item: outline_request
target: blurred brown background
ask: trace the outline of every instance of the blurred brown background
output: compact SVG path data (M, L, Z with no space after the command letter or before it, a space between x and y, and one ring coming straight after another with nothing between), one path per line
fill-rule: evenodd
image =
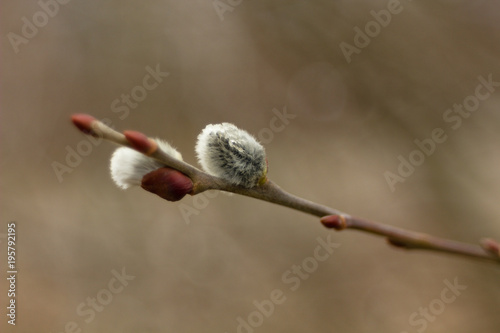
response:
M80 112L109 119L117 129L134 129L172 141L188 162L195 163L194 145L197 135L207 123L231 122L257 135L266 132L277 110L297 116L266 142L271 178L290 192L374 220L473 243L486 235L500 240L500 91L495 91L455 130L442 118L445 111L474 93L480 75L500 82L500 5L495 1L401 1L401 10L348 64L339 46L341 42L353 44L354 29L375 20L369 11L387 9L388 1L222 1L228 10L218 14L212 0L165 1L73 1L53 7L54 1L41 2L52 4L51 18L36 1L3 2L1 10L2 46L0 259L2 272L6 272L6 232L9 221L17 221L17 326L6 325L7 286L5 278L0 284L2 306L1 332L250 332L499 332L500 272L495 265L424 252L407 253L388 247L383 239L351 231L337 233L324 229L314 217L252 199L222 195L204 200L186 196L180 203L170 203L140 189L120 191L109 178L108 160L115 147L107 142L95 146L69 123L70 114ZM406 158L416 147L413 140L429 138L434 128L443 128L448 138L392 192L384 177L385 171L397 172L399 154ZM293 292L281 275L313 254L319 237L325 240L329 233L340 246ZM273 289L282 289L287 301L275 307L274 313L253 328L238 328L238 317L247 319L256 309L253 302L268 299ZM439 309L439 301L446 282L456 279L467 287L454 301ZM116 295L106 291L115 271L123 271L135 278ZM141 90L148 67L170 73L155 89ZM413 313L432 304L437 315L424 321ZM34 20L41 26L23 41L23 25ZM68 149L86 153L70 167L66 160ZM121 96L133 92L139 101L127 111ZM92 313L86 299L95 298L107 304ZM179 208L191 207L196 213L185 219ZM58 178L54 161L69 168Z

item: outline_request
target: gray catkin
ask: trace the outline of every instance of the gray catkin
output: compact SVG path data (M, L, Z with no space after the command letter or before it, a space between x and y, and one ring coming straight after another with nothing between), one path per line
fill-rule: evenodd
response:
M203 169L210 174L225 179L233 184L250 188L256 185L265 176L267 169L266 157L264 147L251 135L247 132L238 128L234 125L229 123L221 123L223 124L207 125L198 137L196 148L198 159Z

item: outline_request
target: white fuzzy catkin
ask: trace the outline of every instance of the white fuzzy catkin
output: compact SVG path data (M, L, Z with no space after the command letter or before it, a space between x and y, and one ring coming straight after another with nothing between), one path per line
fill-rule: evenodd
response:
M111 176L116 185L122 189L126 189L131 186L140 186L142 181L143 176L153 171L166 166L156 160L134 150L126 147L122 147L117 149L116 149L111 158L110 164ZM182 157L180 153L168 143L159 139L155 139L155 141L162 150L166 153L177 159L182 160Z
M266 157L264 147L251 135L247 132L238 128L234 125L229 123L207 125L199 135L196 147L196 151L199 162L204 170L210 174L227 180L236 185L241 185L248 188L254 187L266 175L267 169Z

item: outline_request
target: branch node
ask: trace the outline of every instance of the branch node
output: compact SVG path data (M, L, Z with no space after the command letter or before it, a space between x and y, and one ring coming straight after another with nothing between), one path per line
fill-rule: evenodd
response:
M343 215L330 215L328 216L322 217L320 220L323 225L327 228L332 228L338 231L345 229L347 226L346 217Z
M406 249L411 249L412 247L411 245L406 242L393 238L389 238L388 236L387 240L388 244L395 247Z
M494 240L490 238L485 238L480 241L480 243L481 247L488 253L493 255L498 258L500 258L500 243L499 243Z

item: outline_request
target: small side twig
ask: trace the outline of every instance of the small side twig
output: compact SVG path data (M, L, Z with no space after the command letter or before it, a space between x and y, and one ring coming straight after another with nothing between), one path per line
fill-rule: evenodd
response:
M324 226L338 230L353 229L385 237L391 245L406 249L417 249L448 253L492 262L500 263L500 244L492 239L483 239L480 245L474 245L446 239L354 217L335 209L309 201L286 192L273 182L268 179L264 184L250 188L232 184L224 179L213 176L183 161L174 158L160 149L154 140L139 132L133 131L126 131L122 134L107 126L89 115L78 114L72 117L73 122L80 130L86 134L100 137L120 145L134 149L161 162L165 165L186 175L193 181L192 196L207 190L221 190L251 197L284 206L319 217Z
M322 217L321 221L326 227L338 230L347 229L355 229L385 237L390 245L410 250L411 249L429 250L461 255L500 262L500 254L498 244L492 240L488 240L487 244L483 241L482 246L474 245L437 237L423 233L408 230L388 225L353 217L346 217L335 215ZM494 247L493 243L497 246L496 251L487 251L486 248L493 249Z

